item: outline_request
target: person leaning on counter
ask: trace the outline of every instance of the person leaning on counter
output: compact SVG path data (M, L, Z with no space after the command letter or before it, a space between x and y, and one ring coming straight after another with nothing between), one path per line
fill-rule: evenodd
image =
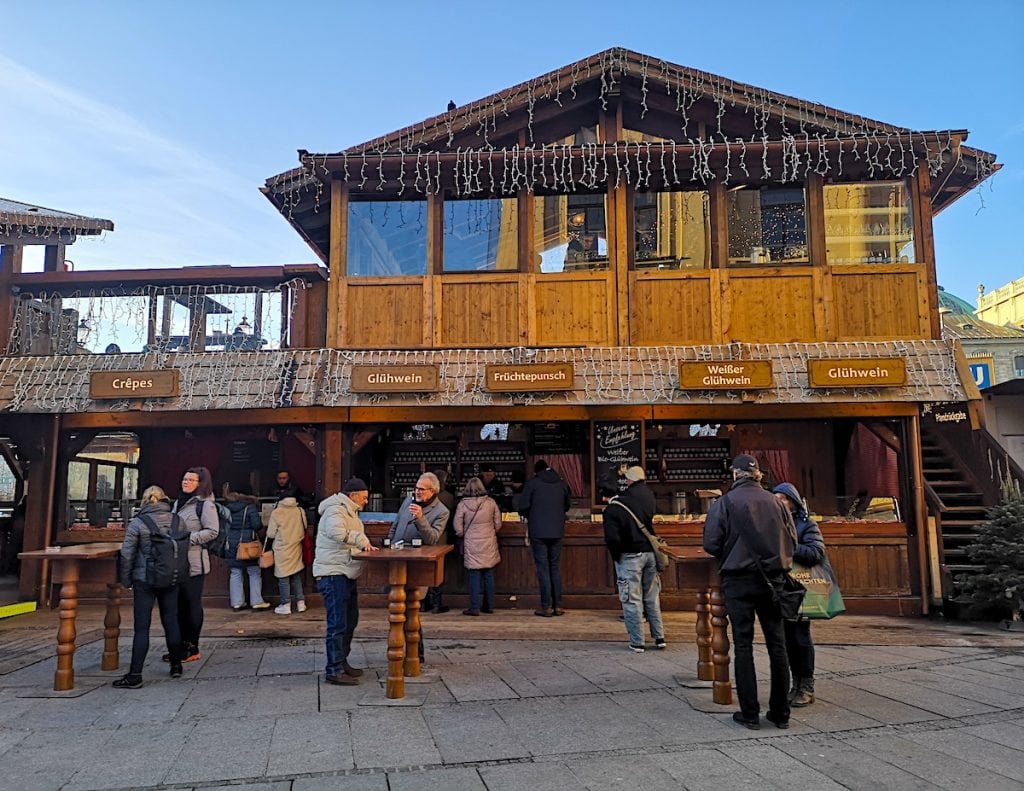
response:
M392 547L399 542L406 546L410 546L414 540L420 539L424 545L444 544L445 527L451 514L438 497L441 487L438 477L432 473L428 472L422 474L417 481L413 493L404 499L388 534ZM419 654L421 663L424 659L424 645L421 627L419 645Z

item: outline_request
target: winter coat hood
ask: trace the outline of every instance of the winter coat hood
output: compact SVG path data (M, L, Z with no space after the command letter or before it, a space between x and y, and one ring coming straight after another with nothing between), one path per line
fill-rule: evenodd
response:
M776 485L772 491L774 493L779 493L783 494L796 505L795 516L799 518L806 517L807 513L805 503L794 485L787 482Z

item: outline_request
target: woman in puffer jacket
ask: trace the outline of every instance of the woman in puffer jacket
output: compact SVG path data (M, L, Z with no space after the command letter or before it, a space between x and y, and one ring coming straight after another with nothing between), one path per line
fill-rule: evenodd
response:
M815 651L811 635L811 621L802 617L796 621L783 621L788 656L792 679L789 704L794 707L804 707L814 702ZM791 513L797 533L797 543L794 550L794 561L806 567L813 567L826 561L825 544L819 527L809 516L803 499L793 484L786 482L777 485L773 490L774 495Z
M225 549L226 562L229 568L229 589L230 605L235 612L247 608L243 581L247 575L249 583L249 606L254 610L268 609L271 605L262 597L262 570L259 566L258 558L249 560L238 560L236 556L239 543L260 540L260 533L262 529L259 500L251 494L251 490L244 486L239 486L232 492L225 483L224 492L225 503L232 516L232 523L227 535Z
M213 490L212 477L207 467L191 467L183 474L181 493L173 504L173 512L178 514L181 524L181 529L191 534L191 542L188 554L189 562L189 576L178 585L178 614L184 648L183 662L200 660L199 641L204 619L202 600L205 577L211 570L210 556L206 547L219 534L220 526Z
M302 557L302 542L307 526L305 513L294 497L284 497L277 505L271 514L268 526L267 537L273 540L274 562L274 572L279 581L280 603L274 610L275 614L287 615L292 613L292 600L294 600L296 611L301 613L307 609L303 589L303 574L305 567Z
M492 613L494 609L494 568L501 560L498 545L497 534L501 527L501 513L495 500L489 496L481 479L474 477L467 482L464 496L456 508L454 526L456 536L463 538L463 550L464 564L469 573L469 608L463 611L463 615L478 616L481 612ZM483 607L480 600L481 578L483 582Z
M120 581L123 586L133 590L133 641L129 673L113 682L114 687L134 689L142 686L142 670L149 647L149 637L153 603L157 603L170 657L170 674L173 679L182 676L182 641L178 618L178 586L156 588L147 583L147 562L151 556L149 527L140 517L147 516L161 533L168 534L172 532L174 520L172 516L170 503L163 489L157 486L150 486L143 492L139 512L128 524L120 553Z

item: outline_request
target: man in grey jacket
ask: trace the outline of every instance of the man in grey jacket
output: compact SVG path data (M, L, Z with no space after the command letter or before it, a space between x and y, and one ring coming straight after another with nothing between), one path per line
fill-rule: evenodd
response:
M331 496L320 503L318 510L321 516L318 527L315 556L312 569L317 588L323 598L326 615L326 657L325 682L338 685L355 685L364 671L351 666L348 662L352 639L358 620L357 578L362 573L363 563L355 558L361 551L379 551L369 542L358 513L367 503L369 495L367 484L358 478L352 478L344 484L342 492Z

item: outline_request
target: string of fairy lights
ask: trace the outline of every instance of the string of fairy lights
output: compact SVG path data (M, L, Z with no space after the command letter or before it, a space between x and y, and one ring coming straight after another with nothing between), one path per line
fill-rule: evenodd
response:
M758 404L832 403L858 401L923 402L964 401L967 397L958 377L952 347L942 340L844 342L588 348L543 348L354 351L331 349L179 354L164 349L140 354L66 355L39 357L10 357L0 360L0 409L8 412L143 411L189 411L322 406L333 407L372 405L411 406L468 406L560 404L595 405L613 404L718 405L738 403L754 393ZM905 361L907 378L902 386L817 389L808 386L808 361L816 359L869 359L899 357ZM754 391L682 390L677 386L679 362L771 360L775 384L769 389ZM176 398L95 402L89 398L89 375L94 371L147 371L173 368L180 372L180 395ZM557 392L495 393L485 389L485 367L489 364L572 363L575 374L572 389ZM408 365L438 365L440 389L431 393L357 393L352 390L353 366L389 367Z
M202 285L142 286L21 293L14 300L7 353L21 355L132 351L146 350L149 346L172 351L187 350L190 342L189 311L206 311L204 328L213 327L204 342L233 350L284 346L288 343L287 332L296 309L299 292L309 286L304 280L295 277L272 288L229 285ZM155 321L156 337L150 339L150 327Z
M272 178L267 184L288 216L311 199L316 212L321 208L325 179L341 179L355 192L397 195L449 193L454 196L511 195L523 190L592 191L610 183L644 190L654 185L706 185L717 179L728 185L753 178L783 183L803 180L810 174L840 179L855 166L870 179L914 177L923 163L932 178L960 169L980 182L994 171L994 159L982 151L967 159L953 132L918 132L886 124L614 48L564 70L554 71L488 98L333 155L301 153L302 167ZM639 83L640 118L646 117L655 91L663 91L673 105L680 132L679 137L657 141L587 143L573 146L535 139L538 110L546 105L566 106L595 100L588 83L597 82L597 100L605 110L626 79ZM501 145L491 137L503 119L524 108L525 144ZM750 136L730 134L725 120L738 112L749 118ZM699 119L703 133L693 135Z

